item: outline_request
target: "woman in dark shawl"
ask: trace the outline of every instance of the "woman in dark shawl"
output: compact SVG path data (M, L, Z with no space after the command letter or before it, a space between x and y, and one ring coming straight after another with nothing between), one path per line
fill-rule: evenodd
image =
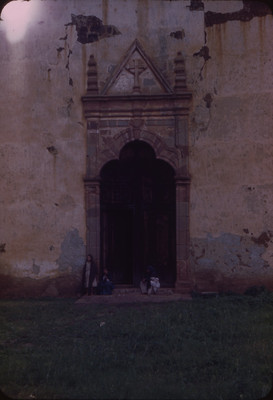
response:
M82 289L83 294L88 294L89 296L96 293L97 283L97 279L98 273L97 268L91 255L89 254L87 257L83 270Z

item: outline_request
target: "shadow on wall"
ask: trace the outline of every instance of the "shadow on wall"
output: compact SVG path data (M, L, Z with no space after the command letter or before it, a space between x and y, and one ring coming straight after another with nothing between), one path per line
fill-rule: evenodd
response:
M59 267L59 272L69 272L76 273L80 271L84 264L86 255L85 252L86 252L85 245L83 239L79 235L78 229L74 229L66 233L64 240L61 245L61 253L59 257L56 262Z

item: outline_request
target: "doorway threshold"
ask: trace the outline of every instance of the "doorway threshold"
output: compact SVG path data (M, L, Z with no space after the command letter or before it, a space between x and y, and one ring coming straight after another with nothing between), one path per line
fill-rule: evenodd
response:
M161 289L155 294L148 295L146 294L142 294L138 288L133 288L129 292L127 287L126 291L122 291L115 289L112 295L93 295L89 296L85 295L76 301L76 304L114 304L131 304L154 303L159 303L177 301L185 301L192 300L191 296L186 294L174 293L174 291L166 288Z

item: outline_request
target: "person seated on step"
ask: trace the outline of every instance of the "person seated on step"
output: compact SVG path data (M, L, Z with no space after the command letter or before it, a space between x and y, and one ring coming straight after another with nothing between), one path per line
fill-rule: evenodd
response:
M113 291L114 287L112 282L111 275L106 267L105 269L104 267L103 273L101 279L99 283L99 294L104 295L111 295Z
M144 277L141 281L140 283L140 287L142 294L148 294L148 295L152 294L156 294L157 290L160 288L160 284L159 279L157 276L155 269L153 266L148 266L146 270L146 273Z

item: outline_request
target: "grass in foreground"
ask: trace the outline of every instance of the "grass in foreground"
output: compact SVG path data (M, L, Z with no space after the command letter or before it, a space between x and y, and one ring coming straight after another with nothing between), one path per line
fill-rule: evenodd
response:
M0 301L0 389L11 398L31 399L161 399L212 400L259 399L269 392L271 385L271 372L273 368L273 295L263 294L256 297L244 296L229 296L212 299L195 299L190 302L178 302L159 304L117 306L95 305L76 305L74 299Z

